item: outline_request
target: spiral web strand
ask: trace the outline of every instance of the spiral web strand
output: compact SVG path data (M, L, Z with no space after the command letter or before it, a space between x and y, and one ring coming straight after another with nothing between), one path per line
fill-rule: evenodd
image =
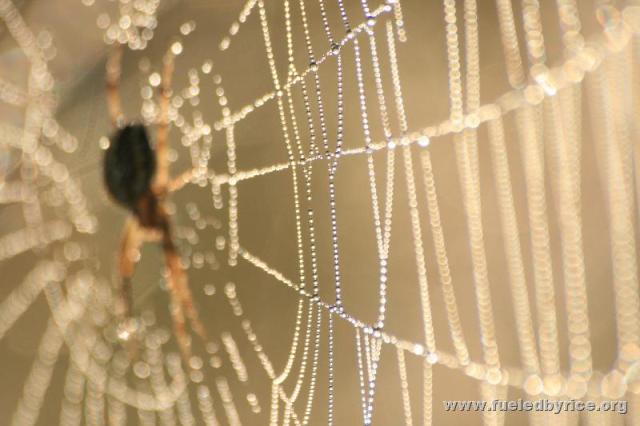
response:
M248 0L217 45L215 55L185 73L179 60L197 26L191 20L180 27L181 38L169 45L189 86L174 88L169 117L183 145L178 152L191 163L174 188L178 195L193 190L207 192L206 202L171 203L172 214L183 218L176 230L193 287L201 284L196 278L250 267L265 281L289 288L295 309L285 357L271 356L241 297L244 282L202 285L205 296L224 298L215 307L225 326L184 365L157 310L145 309L139 318L140 357L132 360L124 349L113 307L116 294L105 270L92 261L91 239L102 232L81 184L67 166L77 154L78 142L56 119L55 78L49 70L51 44L35 36L11 0L0 0L0 17L29 67L26 88L0 77L0 102L21 118L0 123L0 208L18 212L21 221L0 226L0 262L8 268L29 255L30 269L6 293L0 307L0 339L9 334L42 294L51 313L10 418L11 425L29 425L44 421L40 415L57 367L64 366L59 424L268 424L273 425L344 424L341 364L347 358L358 385L350 387L363 425L403 418L406 425L446 422L437 395L442 366L477 383L479 398L489 401L519 394L528 399L627 399L631 407L624 424L640 423L640 293L637 262L640 137L635 121L638 111L640 4L600 0L584 6L570 0L555 2L563 51L560 63L550 62L539 1L495 0L495 11L509 89L493 102L482 104L479 6L475 0L443 0L439 10L444 21L448 117L436 125L413 124L411 88L403 82L406 47L413 40L401 2L347 4L341 0L285 0L274 8L261 0ZM253 247L242 228L244 186L283 175L293 208L294 268L277 266ZM351 243L340 204L341 174L356 158L364 161L368 207L355 212L373 223L375 279L365 287L376 302L371 315L356 315L349 300L350 277L344 255ZM119 1L116 16L100 15L97 20L107 44L126 44L133 50L146 50L157 30L160 1ZM261 49L270 87L243 106L231 108L234 78L221 64L233 60L235 42L253 27ZM585 216L595 198L584 184L586 146L595 148L594 172L603 191L597 202L606 219L607 277L593 277L587 260ZM242 169L245 126L266 110L275 111L279 148L287 160ZM612 289L616 345L613 365L598 369L592 352L598 302L589 297L591 281ZM506 344L499 345L504 318L496 302L495 249L502 258L518 363L509 358ZM413 287L417 305L413 321L420 337L410 338L392 322L396 290ZM533 412L526 415L531 424L574 424L578 421L612 424L614 414ZM143 77L141 119L153 124L159 108L152 96L161 78L148 63L138 68ZM465 252L460 254L447 236L452 222L465 231ZM452 197L442 182L457 181L458 216L444 213ZM395 253L411 261L412 275L394 276ZM478 419L487 425L508 423L506 413L484 412ZM591 13L600 25L592 35L583 35L581 16ZM489 208L494 210L501 243L492 245L493 230L486 225ZM215 100L220 115L204 116L198 107L207 98ZM449 144L453 165L446 175L438 162ZM467 322L462 300L471 300L477 329ZM398 412L386 414L381 399L397 398ZM468 279L456 271L460 255L467 260ZM385 380L385 364L391 364L395 382ZM279 40L274 22L283 23L284 40ZM213 163L223 157L224 173Z

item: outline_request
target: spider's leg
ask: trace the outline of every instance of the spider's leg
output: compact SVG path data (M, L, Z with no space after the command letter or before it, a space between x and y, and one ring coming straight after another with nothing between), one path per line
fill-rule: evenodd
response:
M169 180L169 162L167 153L168 149L169 107L172 75L174 68L174 55L170 48L163 58L163 64L162 75L159 98L160 110L155 149L156 155L156 168L155 185L159 193L165 193Z
M171 228L167 217L164 218L162 229L162 242L169 279L169 286L172 298L175 298L186 315L193 329L203 341L207 342L206 332L204 327L201 322L196 308L194 307L192 295L189 287L187 277L180 263L180 258L171 235Z
M124 116L121 109L120 95L119 91L121 71L121 66L123 50L121 45L118 44L111 52L107 60L106 69L106 89L108 108L112 124L117 128L124 120Z
M169 278L169 286L171 302L170 303L170 311L174 328L174 333L176 337L180 351L184 361L188 366L188 361L191 357L190 342L186 328L186 324L184 312L180 303L175 293L174 287L171 283L171 278Z
M132 314L132 298L131 279L134 273L135 265L139 259L139 255L138 250L142 242L140 235L140 231L136 219L130 216L126 222L122 239L119 256L119 272L121 280L120 288L122 304L122 311L120 314L125 318L130 318Z
M137 358L138 352L138 344L135 334L135 327L132 318L132 311L133 303L131 283L131 279L134 273L135 265L138 261L140 256L138 250L142 242L141 233L136 219L130 216L126 222L119 253L118 266L119 274L121 278L119 292L119 302L118 309L116 313L122 320L121 326L124 333L123 337L126 343L131 358Z
M189 169L170 181L167 187L167 192L173 192L179 190L187 184L193 178L194 174L194 169Z

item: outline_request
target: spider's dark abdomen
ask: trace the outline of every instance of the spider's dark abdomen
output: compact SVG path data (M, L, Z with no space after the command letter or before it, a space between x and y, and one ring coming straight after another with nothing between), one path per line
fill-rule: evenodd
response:
M104 161L104 180L109 193L116 201L135 212L137 203L144 195L149 193L156 166L154 153L150 145L145 127L140 124L128 124L112 136L109 147L106 151Z

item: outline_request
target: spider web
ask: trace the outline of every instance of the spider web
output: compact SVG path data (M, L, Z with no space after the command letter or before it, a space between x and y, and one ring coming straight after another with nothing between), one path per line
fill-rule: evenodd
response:
M10 0L0 0L0 14L20 53L27 81L0 80L0 98L11 116L0 124L2 214L0 251L1 269L22 275L21 281L7 289L0 310L0 337L8 338L43 294L49 313L32 364L26 369L7 422L15 424L50 424L49 412L63 424L351 424L399 424L460 422L441 410L442 399L463 399L461 390L439 390L438 377L476 386L469 399L626 399L632 407L626 419L637 419L640 309L637 276L638 135L633 118L637 113L637 35L640 9L631 2L561 3L543 12L556 14L560 38L544 30L538 1L523 1L522 9L502 0L491 11L508 81L493 103L481 103L479 15L476 2L446 0L436 9L443 43L445 90L423 85L428 77L405 72L416 59L406 47L420 38L408 33L415 4L392 1L380 4L293 0L274 5L248 0L214 48L195 37L207 29L206 13L166 30L173 38L160 47L178 53L171 109L173 174L187 170L170 204L191 287L213 338L202 345L194 339L194 355L185 371L172 336L156 253L144 248L136 304L140 306L141 357L133 362L124 351L113 311L114 290L113 255L118 241L95 248L95 238L108 239L109 218L98 218L102 202L76 168L86 154L56 118L55 82L49 68L53 48L47 32L35 36ZM106 41L146 52L159 38L160 21L158 1L118 1L116 10L96 17ZM123 88L142 97L139 117L150 126L159 112L152 93L159 83L158 67L147 56L137 57L137 89ZM579 420L614 421L613 413L513 414L517 423L565 424ZM507 422L512 415L487 411L470 419L492 425ZM598 298L610 304L605 341L600 335ZM416 91L427 86L445 96L444 106L422 106L432 101ZM596 16L598 30L583 37L582 16ZM563 45L559 62L553 64L544 46ZM610 355L594 354L592 347L615 342ZM437 117L444 110L441 122L423 127L425 112ZM607 257L601 269L589 266L595 256ZM607 242L601 250L591 248L593 239ZM41 409L47 400L58 410ZM61 122L75 110L61 111ZM597 188L584 184L593 175Z

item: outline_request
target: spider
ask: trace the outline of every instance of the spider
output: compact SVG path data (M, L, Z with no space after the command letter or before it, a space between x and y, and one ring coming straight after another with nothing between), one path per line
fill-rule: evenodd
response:
M163 250L167 286L170 297L170 311L177 341L183 357L188 360L190 353L190 343L186 326L187 319L192 329L203 341L207 341L205 331L193 302L186 275L180 263L180 257L172 236L172 223L165 207L165 201L169 193L181 186L185 181L184 175L172 181L169 174L169 162L167 154L169 118L168 114L171 79L174 66L174 55L170 49L164 57L159 96L160 112L157 127L155 148L151 146L146 127L142 124L126 121L121 109L119 89L122 55L122 47L116 47L108 57L106 69L106 87L109 115L115 129L104 157L104 180L108 193L114 201L130 211L130 215L125 224L118 256L118 268L120 279L121 316L127 325L132 323L132 299L131 280L139 257L138 250L144 241L159 241ZM128 338L128 330L123 337Z

